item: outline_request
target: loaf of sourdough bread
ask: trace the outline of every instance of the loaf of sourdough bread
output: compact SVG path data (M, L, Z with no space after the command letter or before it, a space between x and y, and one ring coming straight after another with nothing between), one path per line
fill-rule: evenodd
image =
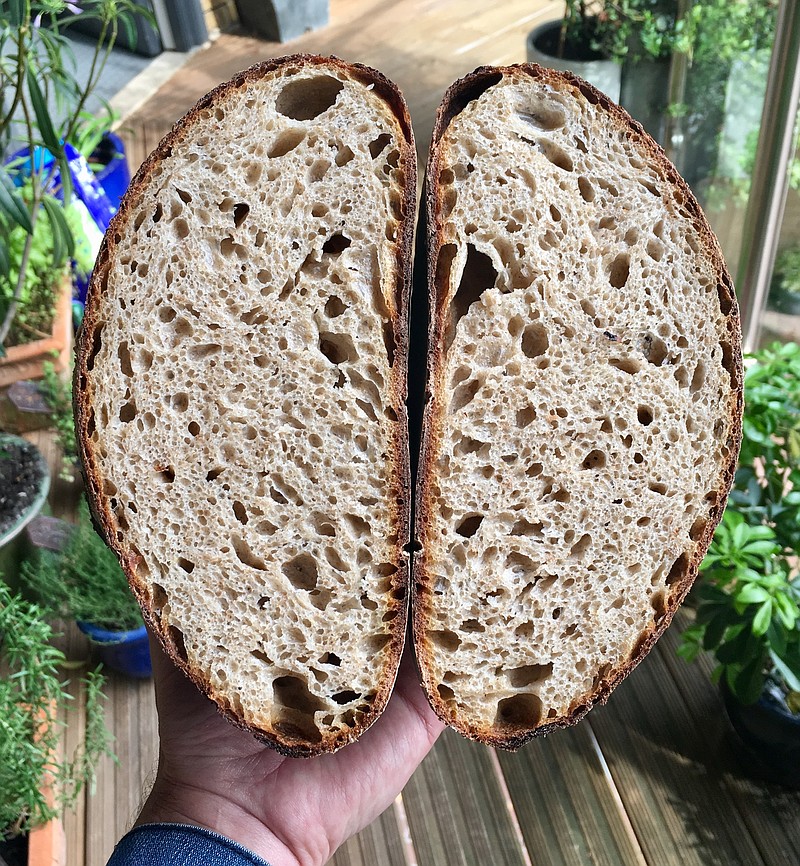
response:
M416 535L423 547L414 562L413 626L422 681L439 716L466 736L513 749L537 733L572 724L612 690L648 652L688 591L723 510L739 450L742 402L741 335L735 296L715 238L689 189L658 147L627 114L578 78L531 66L478 70L449 89L437 115L427 174L426 199L430 317L428 384L417 495Z
M148 622L171 657L230 719L289 755L307 755L335 749L354 739L378 717L391 692L405 636L410 501L406 410L408 280L416 198L416 155L407 110L398 88L373 69L320 57L294 56L254 66L203 98L174 128L140 169L109 230L95 268L78 349L75 386L77 427L89 496L95 517L122 563Z

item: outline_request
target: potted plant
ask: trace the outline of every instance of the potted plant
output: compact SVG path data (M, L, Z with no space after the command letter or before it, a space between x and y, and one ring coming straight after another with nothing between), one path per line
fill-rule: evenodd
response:
M0 578L0 667L5 675L0 680L0 809L0 854L9 839L27 835L31 846L38 843L36 829L57 818L63 809L73 805L83 787L93 779L95 766L101 754L110 754L110 735L105 727L102 709L102 675L97 671L89 672L83 682L86 693L86 726L81 745L73 755L59 756L58 744L62 729L57 713L71 698L63 679L64 654L52 645L53 632L39 608L12 592Z
M547 67L572 72L593 84L613 101L618 102L620 97L621 69L621 59L625 54L624 35L620 27L618 6L596 0L566 0L563 19L546 22L533 29L528 35L526 43L527 60Z
M101 76L121 26L130 29L133 12L143 12L133 0L100 0L84 10L65 0L0 0L0 385L41 375L41 361L56 351L62 367L68 359L71 330L71 285L64 277L70 260L76 255L76 242L90 224L73 196L74 167L70 163L70 148L84 109ZM99 31L88 75L78 77L64 31L66 27L88 17L99 21Z
M47 465L42 455L34 445L19 437L0 432L0 568L9 580L14 580L20 559L20 547L24 528L40 511L46 500L50 485L50 477Z
M61 554L44 550L22 564L21 575L24 586L52 615L75 619L79 627L95 644L100 658L107 666L130 676L147 677L151 675L148 638L138 604L129 587L124 573L115 556L95 531L86 502L81 502L78 524L71 531L64 549Z
M800 347L796 344L774 345L755 354L745 376L745 414L740 462L728 506L702 566L694 593L698 600L696 622L683 633L680 654L691 661L703 650L713 653L717 662L713 676L721 685L730 717L759 770L775 780L792 785L800 785L800 583L797 566L797 552L800 548Z

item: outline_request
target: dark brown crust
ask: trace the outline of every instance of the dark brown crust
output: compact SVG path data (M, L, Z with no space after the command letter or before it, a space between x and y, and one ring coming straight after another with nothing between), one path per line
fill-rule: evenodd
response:
M605 703L612 691L642 660L668 626L677 609L691 587L721 516L733 481L741 440L741 420L743 405L743 374L740 321L733 285L716 240L692 192L661 149L627 113L590 84L569 73L561 73L532 64L500 68L482 67L449 87L436 115L425 182L424 201L428 254L428 299L430 310L428 341L428 380L416 496L415 538L425 552L432 509L426 493L435 477L434 451L443 431L443 409L439 397L442 393L443 337L447 311L443 307L445 299L436 281L437 255L443 244L440 194L437 183L440 163L440 142L452 119L470 102L507 75L523 73L565 91L577 92L609 114L615 124L627 130L631 137L640 140L650 158L665 179L684 195L686 211L691 215L718 280L722 308L730 307L727 322L732 389L730 403L731 432L727 463L721 469L721 479L708 524L685 568L684 576L672 585L665 613L659 621L642 633L627 663L607 673L593 691L574 700L567 714L532 729L507 734L492 728L479 728L456 716L441 699L432 678L431 651L426 635L426 624L431 602L431 575L426 572L423 558L415 555L412 603L412 625L416 653L422 681L432 707L440 718L468 738L513 751L539 735L575 724L597 703Z
M103 240L88 291L85 317L76 345L76 359L73 390L76 431L88 500L97 526L120 561L146 621L171 659L202 692L217 703L222 716L289 757L305 757L334 751L355 739L379 717L391 694L404 643L408 604L409 563L406 548L410 538L411 488L407 432L406 385L408 358L408 313L413 236L416 212L416 151L408 110L398 87L379 72L361 64L351 64L334 57L298 54L261 62L208 92L172 129L138 170ZM374 90L386 103L402 129L400 164L406 177L400 227L396 243L397 281L395 292L397 315L393 321L394 361L389 389L391 402L397 416L394 441L396 489L393 495L398 536L394 556L399 569L394 578L389 605L398 611L391 625L394 631L381 683L369 713L360 717L358 726L315 744L262 730L242 721L223 696L217 695L201 673L189 666L178 636L164 628L153 608L147 588L136 574L138 555L128 548L103 489L103 482L91 445L91 430L94 423L92 371L97 336L102 328L102 305L104 288L117 245L128 224L139 198L147 188L154 167L171 153L173 147L190 136L201 119L201 112L238 88L278 70L287 75L293 66L299 68L313 66L340 72Z

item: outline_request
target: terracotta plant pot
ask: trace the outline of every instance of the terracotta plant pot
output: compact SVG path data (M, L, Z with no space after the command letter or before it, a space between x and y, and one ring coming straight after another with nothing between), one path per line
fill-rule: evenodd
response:
M5 856L11 856L10 863L24 862L25 848L27 844L27 866L66 866L66 838L63 823L59 816L41 825L35 827L25 836L15 837L7 842L8 850L4 849ZM48 773L42 780L39 791L49 806L54 805L54 795L51 778ZM38 713L40 727L45 724L47 714L41 707ZM51 718L55 718L56 710L54 703L50 708L49 714Z
M40 378L43 374L44 362L52 362L57 372L62 372L68 368L72 345L72 280L67 274L64 278L57 303L51 336L18 346L7 346L5 355L0 358L0 388L21 380Z

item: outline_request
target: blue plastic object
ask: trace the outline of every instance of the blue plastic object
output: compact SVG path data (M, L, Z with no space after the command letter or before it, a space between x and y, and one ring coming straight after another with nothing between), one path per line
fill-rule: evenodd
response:
M145 678L152 676L152 669L147 631L144 625L136 629L128 631L109 631L89 623L77 621L78 628L95 643L99 657L104 664L114 670L132 677Z
M75 197L83 202L101 232L105 231L116 209L97 178L91 170L85 158L69 143L65 143L64 148ZM30 174L32 161L38 171L51 168L55 159L46 148L36 147L32 157L27 149L18 150L5 163L13 167L12 175L16 185L21 186ZM48 190L61 200L61 177L59 169L55 167Z
M82 207L83 220L89 259L94 260L102 237L130 182L130 171L123 142L115 133L105 133L91 160L104 163L103 168L95 174L86 159L69 143L65 143L64 147L75 199ZM37 171L50 169L54 162L52 154L44 147L36 147L32 154L26 149L18 150L6 160L16 185L21 186L35 164ZM81 268L76 265L73 275L75 287L75 299L84 305L90 274L83 274ZM61 178L59 168L54 166L49 188L57 198L61 199Z
M120 202L130 183L130 171L126 156L125 146L121 138L114 133L110 132L104 135L103 139L95 152L92 156L92 160L107 161L104 167L94 175L116 211L119 207Z

